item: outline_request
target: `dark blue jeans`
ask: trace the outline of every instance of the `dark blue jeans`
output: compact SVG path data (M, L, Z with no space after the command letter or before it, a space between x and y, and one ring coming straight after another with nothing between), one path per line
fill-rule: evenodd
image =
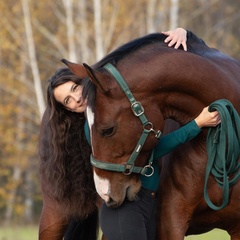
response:
M142 187L139 193L138 193L135 201L131 201L125 200L123 204L119 208L113 209L107 207L104 202L101 208L100 213L100 225L104 235L105 235L107 240L156 240L156 228L157 206L157 198L152 196L151 191L143 188Z

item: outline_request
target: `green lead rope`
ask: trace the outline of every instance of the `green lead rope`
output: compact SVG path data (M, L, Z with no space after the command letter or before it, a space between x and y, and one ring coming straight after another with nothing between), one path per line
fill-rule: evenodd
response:
M229 190L240 178L240 164L238 160L240 155L240 119L239 115L233 106L229 101L225 99L221 99L214 102L208 107L210 112L217 110L219 112L221 119L221 124L220 124L214 128L209 128L207 138L207 146L208 160L206 170L205 182L204 187L204 195L206 202L211 209L215 210L219 210L223 208L228 205L229 199ZM207 185L210 174L214 176L218 184L222 188L223 200L221 206L217 206L212 203L209 197Z

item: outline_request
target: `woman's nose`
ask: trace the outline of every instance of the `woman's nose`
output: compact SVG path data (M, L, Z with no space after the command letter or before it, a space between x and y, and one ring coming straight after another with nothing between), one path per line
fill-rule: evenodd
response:
M82 98L79 98L75 100L77 101L75 102L80 103L81 99Z
M80 94L74 94L72 97L74 98L75 102L80 103L81 99L82 98L78 95Z

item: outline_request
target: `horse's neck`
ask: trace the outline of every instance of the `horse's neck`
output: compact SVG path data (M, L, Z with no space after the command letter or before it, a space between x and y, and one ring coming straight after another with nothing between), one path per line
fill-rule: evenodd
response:
M220 72L218 68L207 60L196 55L180 53L181 52L176 52L176 54L167 54L163 59L159 60L158 66L153 74L159 78L154 77L152 81L151 81L153 89L158 89L157 98L160 108L163 113L165 118L172 118L183 124L187 122L199 113L201 109L217 99L222 98L225 93L226 96L226 91L229 87L229 83L226 83L227 76L224 77L224 71ZM154 63L155 67L156 63Z
M127 79L133 92L138 94L139 99L143 99L148 105L157 105L163 114L165 118L172 118L183 124L187 122L198 114L203 107L218 99L231 97L226 90L236 89L238 84L231 68L232 62L221 58L214 60L190 53L169 48L153 45L141 50L137 53L130 56L122 61L118 65L119 69L125 79ZM240 94L239 90L234 92L236 98Z

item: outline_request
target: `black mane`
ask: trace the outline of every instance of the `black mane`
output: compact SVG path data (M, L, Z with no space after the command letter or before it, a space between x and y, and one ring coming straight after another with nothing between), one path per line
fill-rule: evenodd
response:
M142 48L148 45L157 43L161 43L163 47L168 47L164 40L166 39L166 35L159 33L152 33L139 38L133 40L124 44L108 54L98 62L92 66L93 69L97 69L102 72L102 68L105 64L110 63L116 66L117 62L128 56L133 53ZM216 56L229 59L230 57L224 54L217 49L208 47L203 40L199 38L191 31L187 31L187 52L188 52L209 58L213 58ZM92 107L92 110L94 110L95 86L87 77L83 83L83 96L85 99L88 95L88 105ZM178 49L183 50L182 45ZM237 60L231 59L235 61Z
M146 46L147 45L153 44L157 42L161 42L163 43L166 37L166 35L158 33L154 33L138 38L137 38L129 42L124 44L113 51L107 55L102 59L94 65L95 70L96 69L103 66L104 65L109 62L113 64L115 64L120 60L129 55L137 50Z
M92 68L96 69L100 68L108 62L114 64L112 65L116 65L118 61L128 56L139 49L151 44L157 43L163 43L163 47L167 47L167 44L163 42L166 38L166 35L159 33L152 33L139 38L137 38L131 41L124 44L111 52L98 62L92 66L94 67ZM187 45L188 49L187 51L195 54L203 56L212 55L222 55L222 57L230 57L217 50L218 49L208 47L203 40L197 37L193 32L189 31L187 31ZM180 46L179 49L183 50L182 46Z
M92 66L95 69L101 68L103 66L107 63L111 63L114 65L116 65L118 61L124 58L137 50L146 46L147 45L153 44L157 42L163 43L166 37L166 35L158 33L154 33L138 38L137 38L127 43L126 43L119 47L115 50L111 52L98 62ZM88 98L88 106L92 106L91 107L94 112L95 91L95 85L91 82L89 78L88 77L84 79L82 83L83 87L83 96L84 100L87 96Z

